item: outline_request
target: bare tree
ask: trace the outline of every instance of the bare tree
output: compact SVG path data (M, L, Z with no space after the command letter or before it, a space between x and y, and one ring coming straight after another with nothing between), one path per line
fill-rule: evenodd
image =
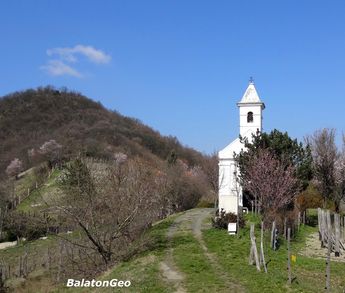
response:
M14 158L7 167L6 170L6 174L11 177L13 176L17 179L18 174L23 170L23 165L21 161L17 158Z
M316 180L317 185L323 197L323 207L326 208L326 204L328 199L334 199L336 181L335 176L335 168L336 162L338 158L338 153L337 148L335 142L335 129L329 129L325 128L317 131L314 134L306 138L307 143L310 145L312 151L314 172L314 176Z
M205 159L203 166L203 169L206 176L208 182L211 187L212 193L213 193L214 201L215 209L217 205L217 204L219 188L221 182L223 181L223 177L219 179L219 174L218 157L217 153L215 153Z
M164 197L166 202L165 206L167 206L170 211L169 213L180 211L192 208L198 203L206 188L204 182L205 182L202 178L204 174L201 177L197 175L198 171L196 170L202 171L198 167L196 168L189 169L186 163L178 159L174 165L170 165L166 170L166 187L164 193Z
M117 164L121 164L125 162L127 159L128 158L127 155L121 152L118 152L113 155L115 163Z
M43 156L45 156L49 164L49 166L51 169L58 160L59 160L61 155L62 145L61 145L54 140L52 139L43 144L40 148L39 151Z
M246 168L246 172L241 177L243 188L250 192L253 196L257 198L259 203L264 220L271 214L275 214L292 202L295 197L298 193L300 189L299 181L295 176L295 169L293 166L284 164L274 157L274 155L267 149L262 149L250 159Z
M339 151L337 159L335 163L335 185L334 198L335 210L338 214L340 210L340 205L341 201L345 199L345 136L343 133L343 143L341 151Z
M90 169L82 159L77 159L68 167L62 183L62 187L67 195L62 200L56 207L64 214L67 219L76 224L83 233L87 240L85 244L73 242L76 246L82 247L88 251L95 251L102 259L106 266L125 253L131 243L150 225L152 221L158 218L161 193L159 183L155 178L156 170L148 167L145 163L138 159L130 160L111 166L99 163Z
M41 157L42 157L40 153L37 149L33 148L32 148L27 151L28 161L31 163L29 164L36 165L39 161Z

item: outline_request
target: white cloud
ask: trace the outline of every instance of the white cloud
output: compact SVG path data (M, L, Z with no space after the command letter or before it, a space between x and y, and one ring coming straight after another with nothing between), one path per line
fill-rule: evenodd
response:
M61 61L62 60L49 60L46 65L40 67L41 69L45 71L49 74L55 76L69 75L72 76L80 78L84 76L83 75L75 69Z
M57 55L62 60L73 63L78 61L78 55L80 55L84 56L90 61L97 64L105 64L110 62L111 58L111 56L102 51L91 46L77 45L73 47L56 48L50 49L47 50L47 55L49 56L53 56Z

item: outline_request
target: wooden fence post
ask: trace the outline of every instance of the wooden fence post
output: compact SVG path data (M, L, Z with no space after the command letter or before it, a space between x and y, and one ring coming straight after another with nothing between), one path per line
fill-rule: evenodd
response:
M23 276L26 278L28 274L28 257L27 246L26 246L24 255L23 260Z
M57 278L57 282L60 282L61 278L62 265L63 253L64 245L60 240L59 245L60 246L59 253L58 267Z
M325 243L326 227L326 219L325 212L326 211L322 210L320 212L320 233L321 247L325 247Z
M321 215L321 210L322 209L318 208L318 224L319 236L319 240L322 240L321 226L322 222Z
M334 214L334 218L335 234L335 247L334 245L335 252L335 256L338 257L340 256L340 227L339 218L339 214Z
M307 210L305 210L303 214L303 224L305 225L306 224Z
M332 243L332 226L330 212L328 209L326 213L327 225L327 243L330 242ZM331 248L332 250L332 247Z
M275 240L275 227L276 229L275 221L272 222L271 238L271 248L274 249L275 243L274 244Z
M267 273L267 269L265 260L264 251L263 240L264 242L264 223L262 220L261 225L261 233L260 250L260 260L263 266L266 273Z
M254 224L251 224L250 229L251 248L250 251L249 264L253 265L254 263L255 262L257 270L260 271L260 265L259 260L258 253L256 245L254 230Z
M291 228L288 228L287 231L287 242L288 258L288 263L287 261L288 269L288 283L290 284L292 283L291 270L291 259L290 242L291 232Z
M331 246L331 241L328 241L327 257L326 262L326 286L325 288L327 292L331 292L330 281L330 262Z
M18 276L21 277L22 277L23 273L22 275L22 256L19 257L19 261Z
M4 278L5 280L3 272L3 267L1 264L0 271L0 292L6 292L5 289Z
M345 215L343 218L343 239L345 243Z

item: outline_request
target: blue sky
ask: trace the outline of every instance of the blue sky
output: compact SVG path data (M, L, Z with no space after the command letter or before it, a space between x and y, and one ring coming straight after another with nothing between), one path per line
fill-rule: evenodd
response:
M257 90L266 107L264 114L264 129L268 131L274 128L284 131L299 139L319 128L326 127L335 127L339 135L344 131L345 83L345 1L276 0L238 1L163 1L115 1L61 0L57 1L37 0L5 0L0 2L0 95L29 88L48 85L63 86L76 90L97 101L101 101L106 107L137 118L164 134L177 136L182 143L207 153L221 149L238 136L238 112L236 105L244 93L250 76L254 77Z

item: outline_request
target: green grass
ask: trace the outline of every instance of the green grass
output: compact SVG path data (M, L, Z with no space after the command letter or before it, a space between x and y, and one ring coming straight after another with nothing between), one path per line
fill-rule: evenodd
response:
M199 243L191 233L179 233L174 238L172 242L173 248L173 258L178 268L185 276L184 285L188 292L227 292L227 289L224 283L220 278L218 272L215 272L209 261L205 255Z
M169 217L157 223L148 231L143 236L144 240L147 244L147 249L143 252L127 261L120 262L107 272L97 278L99 280L109 280L114 279L131 281L131 286L122 290L128 292L148 292L146 293L155 292L169 293L174 291L170 285L165 283L162 279L159 268L160 262L164 259L168 243L166 235L168 229L171 225L176 217L180 215L181 213ZM53 292L85 292L85 288L81 289L72 288L66 288L65 286L61 286ZM97 291L96 289L92 292L113 292L115 289L107 288L109 289L103 288Z
M168 247L168 241L166 235L168 229L179 214L170 217L156 224L144 236L149 242L149 250L134 258L126 262L121 262L109 273L104 275L99 279L108 280L115 278L119 280L131 280L131 287L124 289L128 292L173 292L173 288L168 284L163 281L160 272L159 264L164 259L166 251ZM99 292L107 291L103 289Z
M268 273L257 272L255 266L248 265L249 245L249 230L248 226L242 229L239 236L229 236L225 230L211 229L203 231L203 238L208 248L217 258L222 271L215 271L199 243L190 232L186 232L182 227L175 235L171 243L173 250L173 259L179 271L183 272L184 278L183 285L187 292L229 292L220 276L222 274L231 276L231 281L235 280L245 288L245 292L252 293L315 292L323 292L325 283L325 261L301 256L299 252L305 245L305 241L308 235L316 231L316 227L302 226L296 238L292 242L291 247L292 254L297 255L297 261L292 266L293 277L297 277L290 287L287 283L287 256L286 243L282 240L279 251L273 251L268 248L269 237L268 232L265 238L265 257L268 262ZM132 287L124 289L129 292L173 292L173 288L163 280L159 267L160 262L165 258L169 246L165 235L175 216L156 224L147 234L152 240L151 249L128 261L120 263L98 279L109 280L113 278L132 281ZM331 280L333 292L341 292L345 286L345 263L332 263L331 268L332 280ZM249 214L249 218L258 224L259 218ZM61 287L57 292L71 291L66 288ZM257 243L259 243L259 238L257 234ZM257 227L255 232L260 233ZM103 289L98 292L107 291ZM83 292L77 290L72 291Z
M21 178L17 180L14 181L15 187L15 194L20 195L26 195L27 193L28 188L32 189L31 188L35 182L35 177L33 169L31 169Z
M173 248L172 257L177 268L184 275L183 286L188 292L229 292L224 281L224 277L229 276L230 281L241 285L248 293L258 293L312 292L324 292L325 280L325 261L321 259L310 258L300 254L301 250L305 248L305 242L308 235L317 231L317 227L302 226L296 237L291 244L291 253L297 256L297 262L292 264L292 275L296 278L290 287L287 283L287 255L286 242L282 241L278 251L273 251L268 248L269 232L265 236L265 256L268 263L268 273L258 272L255 267L248 264L249 248L249 229L248 225L240 231L239 236L229 236L225 230L211 228L203 231L203 238L208 249L218 260L218 270L212 265L202 248L200 243L184 225L190 223L182 223L169 244L166 234L172 223L180 214L179 213L157 223L143 235L142 243L146 243L145 249L127 261L120 262L96 279L103 280L130 280L132 284L130 288L121 289L127 292L174 292L173 286L165 281L160 270L160 264L166 257L169 248ZM56 245L56 239L50 238L46 240L38 240L24 245L0 251L0 256L7 260L13 259L24 253L27 248L42 254L49 247ZM345 287L345 264L331 262L331 276L332 292L342 292ZM71 289L61 285L53 292L114 292L114 289L87 290L86 288ZM257 244L259 248L259 232L258 225L260 218L249 214L248 218L256 223ZM35 289L35 279L27 281L30 286ZM27 290L26 292L40 292ZM36 280L39 285L40 280Z
M48 236L48 238L44 240L42 239L26 242L22 242L18 245L1 250L0 251L0 255L1 259L9 263L14 263L14 260L18 258L23 255L26 251L27 252L31 254L41 254L41 255L47 252L48 248L53 248L56 243L56 237L52 236Z
M159 272L159 264L164 257L167 246L166 232L176 216L174 215L153 226L143 237L147 246L147 250L128 261L121 262L97 279L104 280L118 279L119 280L129 280L133 283L130 288L125 288L126 292L172 292L172 289L161 280ZM28 252L29 260L37 257L37 263L41 263L38 258L45 258L49 249L51 254L58 249L58 238L54 236L50 236L45 240L37 240L20 244L20 245L2 250L0 250L0 259L12 265L12 269L16 269L19 262L19 257ZM49 292L44 289L46 288L38 289L42 284L47 284L51 290L53 286L49 280L48 272L43 272L38 278L30 278L22 284L15 288L19 292ZM75 288L71 289L67 288L63 285L55 288L53 292L85 292L85 288L77 289ZM98 292L110 292L111 289L108 291L103 288ZM73 234L68 234L68 237L74 237ZM11 282L18 282L14 278ZM38 266L38 270L42 268Z
M10 286L16 292L39 292L37 288L42 286L45 288L53 286L47 270L41 265L46 263L49 254L55 255L54 251L58 250L56 237L49 236L46 240L41 239L33 241L20 243L18 246L11 247L6 249L0 250L0 257L2 264L4 264L6 270L10 269L12 273L12 278L7 280L6 281L6 286ZM31 272L26 280L22 278L13 278L13 272L18 272L19 270L20 257L24 256L27 252L28 256L27 261L29 269Z
M106 280L116 279L121 280L131 280L131 287L124 289L128 292L172 292L172 288L165 284L160 277L159 265L163 258L163 254L158 251L153 252L145 254L132 260L127 262L123 262L116 266L116 268L109 273L104 275L99 279ZM105 288L99 290L99 292L111 292L113 289L103 289Z
M40 239L29 241L21 241L18 245L4 249L0 250L0 259L9 265L16 267L19 263L19 258L26 253L28 254L28 263L35 263L38 268L45 262L48 254L50 254L53 262L56 260L56 255L59 249L59 242L64 239L72 239L76 242L80 236L80 231L74 231L73 233L67 234L60 234L61 238L55 235L48 235L46 239ZM55 259L52 257L55 256Z
M241 230L239 237L234 237L230 236L223 230L211 229L204 231L203 236L206 243L209 249L218 256L219 261L223 268L237 279L247 288L248 292L256 293L269 292L323 292L325 284L325 261L306 257L298 254L299 250L304 247L307 235L316 231L315 228L302 226L296 239L292 241L291 248L292 254L297 255L297 262L292 264L292 275L296 278L291 286L287 286L287 250L286 243L282 242L278 251L273 251L270 249L265 249L266 262L269 261L268 266L268 273L258 272L255 267L248 264L249 251L250 247L248 226ZM345 287L345 263L331 263L331 271L333 292L342 292ZM266 248L269 240L269 234L265 237ZM259 244L259 237L257 237L257 244Z
M38 211L42 209L47 208L47 204L45 204L58 195L60 191L58 188L56 180L61 172L60 170L55 170L43 185L37 189L33 190L28 197L27 197L17 206L17 210L25 212L34 211ZM27 179L25 180L30 180L30 177ZM32 206L37 205L39 206Z

